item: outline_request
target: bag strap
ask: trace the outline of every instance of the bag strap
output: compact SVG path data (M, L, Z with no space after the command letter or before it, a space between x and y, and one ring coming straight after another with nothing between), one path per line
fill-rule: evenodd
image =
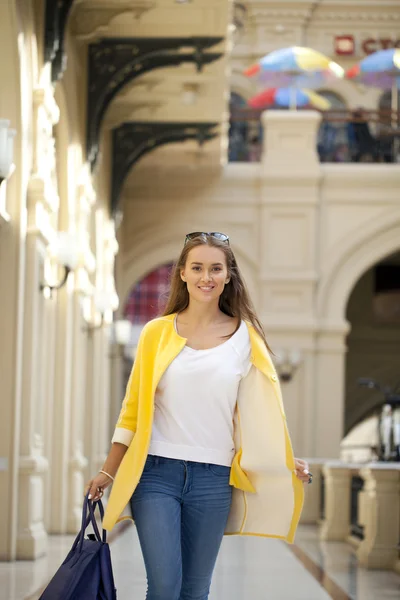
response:
M95 516L95 511L97 506L100 512L101 524L102 524L104 517L104 508L101 500L98 500L95 504L89 500L89 510L91 523L98 541L103 541L101 542L106 543L107 539L107 534L106 530L102 527L102 537L100 535Z
M106 530L102 529L102 537L100 534L95 517L96 504L99 506L101 521L103 521L104 515L104 508L100 500L94 503L88 499L88 493L84 499L82 514L81 528L73 545L71 550L75 550L78 545L78 553L82 551L85 533L88 526L92 524L95 535L98 541L106 543L106 537L107 535Z

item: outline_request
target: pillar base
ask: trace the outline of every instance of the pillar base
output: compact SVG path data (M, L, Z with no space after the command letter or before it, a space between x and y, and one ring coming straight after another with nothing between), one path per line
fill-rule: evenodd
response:
M31 527L28 531L21 532L17 538L17 554L16 556L17 560L35 560L42 556L46 555L48 551L48 536L42 524L41 523Z

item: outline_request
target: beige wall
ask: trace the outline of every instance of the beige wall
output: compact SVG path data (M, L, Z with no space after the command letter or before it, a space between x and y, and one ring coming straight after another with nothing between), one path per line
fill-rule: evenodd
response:
M15 155L16 170L1 188L2 199L0 221L1 349L0 372L2 384L2 418L0 424L0 480L2 488L2 512L0 522L0 559L35 558L47 552L47 532L75 532L80 522L82 495L87 464L100 466L107 448L108 406L108 346L105 330L96 331L89 345L86 328L97 320L91 295L96 286L113 285L113 267L115 248L114 228L108 214L106 192L89 175L85 164L84 65L74 54L76 50L73 40L68 42L71 64L61 84L57 84L55 93L50 80L49 65L43 65L41 3L9 1L0 6L0 48L4 57L2 92L0 96L0 117L9 119L17 132ZM48 250L58 230L77 232L83 241L79 269L69 277L67 285L51 296L40 291L40 283L57 281L62 274L51 260ZM89 247L94 249L97 264L94 274L87 271ZM87 444L85 430L93 431L94 444ZM86 408L90 413L94 429L88 427Z

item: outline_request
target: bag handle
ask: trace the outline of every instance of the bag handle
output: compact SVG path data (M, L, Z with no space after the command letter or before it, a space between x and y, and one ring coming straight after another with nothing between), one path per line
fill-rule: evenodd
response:
M100 534L95 517L96 504L99 506L101 521L103 521L104 515L104 508L100 500L94 503L88 499L88 493L84 499L82 514L81 528L73 544L72 549L74 551L78 545L79 554L82 551L85 532L90 523L91 523L96 537L99 542L106 543L106 538L107 534L106 530L102 529L102 537Z
M101 524L103 523L104 515L104 508L101 500L99 500L95 503L91 502L93 501L88 501L90 517L90 519L98 541L103 541L101 542L106 543L107 539L107 534L106 530L102 527L102 537L100 534L97 523L95 517L95 511L97 506L100 512Z

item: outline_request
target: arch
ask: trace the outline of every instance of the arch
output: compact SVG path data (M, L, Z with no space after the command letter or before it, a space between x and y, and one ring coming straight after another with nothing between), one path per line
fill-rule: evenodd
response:
M167 233L163 224L146 230L137 245L123 257L124 267L123 274L117 290L120 298L120 306L126 306L132 286L155 268L160 265L177 260L183 241L182 224L178 231L169 228ZM240 242L232 247L238 262L242 273L254 303L257 307L257 284L254 267L246 256L245 248ZM209 231L210 227L196 227L195 230ZM188 224L185 230L193 230L193 224ZM157 239L157 246L153 241Z
M317 314L324 319L335 322L342 322L345 316L346 305L351 292L356 282L366 270L379 261L400 249L400 209L396 208L365 224L359 233L350 237L339 245L342 251L339 255L334 255L328 260L323 272L327 274L322 278L317 299Z

